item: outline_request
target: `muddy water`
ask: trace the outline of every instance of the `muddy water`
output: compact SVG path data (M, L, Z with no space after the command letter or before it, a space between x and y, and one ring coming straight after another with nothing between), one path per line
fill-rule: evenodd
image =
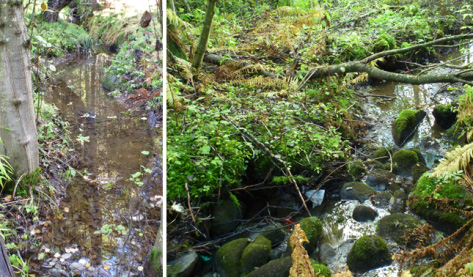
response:
M152 158L153 148L153 128L147 124L145 114L131 112L111 97L107 96L101 85L103 74L104 60L98 56L71 66L59 67L55 77L57 84L46 93L45 100L57 107L62 117L70 123L73 135L77 140L76 149L80 157L76 176L68 186L65 199L61 201L58 213L51 217L51 224L45 237L44 248L50 248L51 253L72 254L71 258L61 261L62 256L56 260L45 260L43 266L69 270L77 267L83 276L118 275L132 276L137 274L154 242L159 220L159 203L162 190L157 174L145 174L144 167L152 169L157 166L158 160ZM129 180L131 175L141 171L145 176L139 180L145 183L141 185Z

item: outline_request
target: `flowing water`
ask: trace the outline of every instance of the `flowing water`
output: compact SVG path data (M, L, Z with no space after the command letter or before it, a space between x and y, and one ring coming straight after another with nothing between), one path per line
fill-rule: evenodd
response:
M75 151L79 154L80 158L76 176L68 186L66 196L61 202L58 212L50 218L51 223L46 233L42 250L48 253L43 261L43 268L80 272L81 276L131 276L138 275L154 241L159 223L161 197L162 193L161 176L157 171L160 161L156 155L153 159L153 136L156 136L156 127L148 125L144 112L132 112L112 98L108 96L102 87L103 69L106 65L105 59L99 55L77 64L59 67L55 79L58 83L46 92L45 101L55 105L63 119L71 125L72 137L77 139ZM140 171L144 175L133 182L130 177ZM145 173L145 168L153 170L151 174Z
M413 85L389 82L382 82L372 86L364 88L357 92L361 95L379 95L383 97L362 97L362 104L366 112L368 120L374 124L367 137L376 147L389 146L395 146L391 132L391 125L402 110L407 109L422 109L426 111L427 115L419 126L417 131L409 141L402 148L418 147L424 156L428 167L432 167L435 160L443 157L450 146L449 142L444 139L443 134L444 130L436 124L432 112L436 104L450 104L461 94L454 90L444 90L444 84ZM324 233L323 243L327 243L332 248L329 267L334 271L341 270L346 266L346 256L355 240L363 235L371 235L376 234L376 222L382 217L391 213L386 210L373 207L369 200L362 204L375 209L378 213L378 217L373 222L361 223L353 220L352 213L355 206L360 204L356 201L332 201L326 202L319 210L323 210L320 216L324 223L323 227ZM398 265L394 262L392 265L367 272L363 276L397 276ZM462 55L461 51L454 51L443 57L443 61L458 58L453 64L460 65L472 62L473 58L470 54ZM435 69L431 73L445 73L452 72L452 69ZM463 53L473 53L473 44L470 43ZM389 246L393 252L397 249L388 241Z

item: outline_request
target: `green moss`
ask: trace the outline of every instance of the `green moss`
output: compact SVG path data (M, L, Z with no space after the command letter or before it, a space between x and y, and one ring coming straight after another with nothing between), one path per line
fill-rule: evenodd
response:
M367 236L365 235L357 240L348 254L347 259L347 264L350 270L354 272L362 273L375 268L390 264L392 260L388 249L386 244L381 237L375 235Z
M450 128L455 122L457 117L457 115L453 110L453 108L451 104L445 105L439 104L434 108L433 112L433 116L434 116L437 123L439 125L443 128L446 129Z
M162 255L161 251L157 251L154 246L150 254L150 258L149 259L151 262L152 267L155 271L156 272L160 272L161 270L161 266L160 259L162 256Z
M396 41L394 37L388 34L381 34L373 43L372 47L372 51L375 52L379 52L387 50L391 50L396 48Z
M363 162L362 162L358 160L350 164L349 165L348 171L351 176L352 176L353 180L357 180L361 178L366 171L366 169L364 166Z
M389 161L390 157L391 157L393 152L391 147L383 147L381 148L380 148L374 153L373 158L374 159L381 162L381 163L385 163Z
M274 176L272 182L277 185L282 185L289 184L291 183L288 176ZM307 183L309 179L309 178L301 176L295 175L297 176L293 176L297 183Z
M456 230L465 224L467 222L458 214L450 212L448 213L436 208L435 205L427 203L424 199L415 199L410 202L410 209L416 214L432 222L434 226L445 232L450 233ZM458 199L464 199L468 197L468 193L453 180L446 183L444 182L440 183L436 178L430 178L425 172L418 181L414 191L412 192L412 196L419 197L424 197L433 193L437 186L441 186L441 189L435 197L439 198ZM451 207L460 208L460 204L453 203Z
M419 148L415 147L412 148L406 149L412 151L416 153L418 158L418 162L425 164L426 164L425 160Z
M315 275L318 276L330 277L332 274L332 272L325 265L316 263L313 259L310 259L312 267L314 270Z
M421 163L416 163L412 168L413 183L417 182L422 175L429 170L428 168L425 164Z
M248 244L248 238L240 238L242 239L237 239L229 242L225 244L220 248L218 250L216 254L216 260L221 269L225 272L226 276L231 277L239 277L241 269L241 258L245 248Z
M285 277L289 276L289 271L292 265L292 259L289 255L289 257L286 257L274 260L266 264L247 275L247 277Z
M418 226L421 225L420 221L409 215L401 213L393 213L395 214L388 215L380 219L377 223L377 234L383 237L392 239L400 245L402 246L405 244L405 240L403 238L406 230L412 230Z
M311 254L315 248L322 233L322 221L316 217L307 217L309 218L304 218L300 223L300 227L305 233L309 242L308 243L304 243L304 246L308 253Z
M366 200L372 195L376 194L376 191L368 185L362 182L351 182L343 185L341 191L341 195L342 199L351 200L357 200L361 202L365 201Z
M393 162L395 162L399 167L400 172L404 174L411 174L412 172L412 168L418 161L418 157L416 152L410 150L406 150L402 149L393 154Z
M244 273L248 273L252 271L257 267L264 265L268 260L271 249L271 241L263 236L258 236L255 240L248 245L244 250L241 259L241 271Z
M413 133L416 129L418 124L422 121L426 114L426 112L422 110L417 111L415 110L403 110L396 119L393 126L392 132L393 138L395 142L398 146L402 146Z

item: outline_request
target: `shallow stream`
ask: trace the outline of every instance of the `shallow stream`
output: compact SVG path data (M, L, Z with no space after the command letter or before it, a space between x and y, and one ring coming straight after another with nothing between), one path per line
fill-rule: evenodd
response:
M47 254L43 261L42 267L53 271L73 271L84 276L134 276L140 274L143 269L145 259L153 245L159 223L162 190L161 177L156 171L160 161L154 152L153 139L156 135L156 128L148 124L145 112L137 112L131 111L108 95L101 84L107 60L102 56L96 56L70 65L58 66L55 78L56 84L46 92L45 101L56 106L62 118L71 125L72 135L77 141L75 150L81 158L75 176L67 188L66 197L62 200L58 211L50 217L51 223L45 233L42 251ZM130 181L132 175L138 175L142 175ZM146 173L144 169L151 169L153 173Z

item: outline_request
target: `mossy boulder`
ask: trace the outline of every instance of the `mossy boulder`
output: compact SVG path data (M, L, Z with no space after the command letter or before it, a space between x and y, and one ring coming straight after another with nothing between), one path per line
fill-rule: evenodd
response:
M399 166L397 164L388 162L384 164L382 169L389 171L395 174L397 174L399 171Z
M241 273L241 261L242 255L249 242L247 238L241 238L229 242L225 244L217 250L216 255L217 269L221 275L231 277L239 277Z
M266 264L246 275L248 277L285 277L289 276L289 272L292 265L292 259L289 255L288 257L280 258L272 261Z
M192 273L195 267L199 260L199 256L194 252L190 252L186 254L175 260L168 263L168 268L167 270L168 276L173 277L185 277L192 276Z
M429 169L425 164L421 163L417 163L412 167L412 171L413 183L416 183L423 174L429 170Z
M311 260L311 265L314 270L315 276L326 277L331 277L332 273L330 269L328 269L325 265L317 263L312 259Z
M359 205L355 207L355 208L352 215L355 220L361 222L371 221L375 219L378 215L377 211L370 207L361 205Z
M404 175L411 175L412 173L412 167L419 162L419 160L416 152L409 150L402 149L394 153L393 157L393 161L397 164L399 168L399 172Z
M314 251L317 245L322 234L322 221L316 217L307 217L309 218L305 218L300 222L300 226L303 231L304 231L309 242L303 244L304 247L307 251L309 255Z
M389 207L392 196L391 192L389 191L385 191L378 193L372 200L374 206L376 207L385 209Z
M385 163L389 161L390 159L391 156L392 158L393 151L391 147L380 147L373 155L373 159L374 159L381 162L381 163Z
M406 149L412 151L416 153L418 158L418 162L425 164L426 164L426 163L425 159L419 148L415 147L412 148Z
M396 119L392 127L392 132L393 138L395 143L400 147L413 135L416 129L420 122L425 118L426 112L422 110L417 111L415 110L403 110Z
M425 172L419 180L418 180L414 190L411 195L411 201L409 202L409 206L412 212L429 221L433 226L442 231L450 234L455 231L466 223L466 220L459 214L452 212L446 212L437 208L434 204L429 204L426 200L418 198L431 195L436 190L437 186L441 186L441 190L436 193L435 198L464 199L470 198L466 190L456 183L456 181L452 180L448 182L439 182L437 179L429 177ZM471 205L471 201L459 201L450 205L455 208L460 208L464 205Z
M349 182L351 183L346 183L342 186L340 194L342 199L345 200L357 200L361 202L363 202L368 199L371 195L375 195L376 191L372 188L366 184L362 182Z
M440 104L435 107L433 111L433 115L437 124L444 129L447 129L451 127L456 121L457 117L457 113L452 110L452 105L450 104L446 105Z
M392 261L387 245L381 237L374 235L365 235L360 238L356 241L351 249L348 254L347 259L347 264L350 270L351 271L357 273L363 273L372 269L378 268L387 265L389 265Z
M238 220L242 219L242 213L241 206L237 205L234 201L230 200L222 200L218 205L214 206L212 211L213 217L210 229L212 236L217 236L225 234L231 232L236 229L239 223Z
M366 172L366 169L364 165L361 161L358 160L354 162L349 164L348 167L348 171L349 173L355 181L360 179Z
M390 185L392 183L393 183L396 177L395 174L387 170L381 169L376 169L369 172L366 180L366 184L367 184L371 187L377 191L383 191L387 189Z
M401 213L397 213L388 215L380 219L377 223L377 235L378 235L384 238L389 238L393 240L401 246L404 246L405 242L406 241L402 238L406 231L415 229L417 226L421 225L421 222L415 218L413 216Z
M248 273L252 271L257 267L264 265L268 260L271 249L271 241L263 236L258 236L255 240L247 245L242 254L241 261L241 270L244 274Z

